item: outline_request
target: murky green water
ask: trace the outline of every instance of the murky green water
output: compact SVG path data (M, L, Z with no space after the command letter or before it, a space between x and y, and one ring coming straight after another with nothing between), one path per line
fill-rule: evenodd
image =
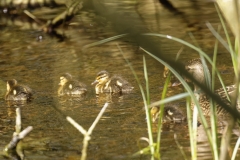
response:
M84 45L116 35L110 23L104 20L96 13L90 10L80 12L73 21L73 25L64 32L68 38L65 42L60 42L56 39L33 29L21 29L17 26L4 25L1 21L0 40L0 92L1 96L0 103L0 151L10 141L15 125L15 107L8 105L3 99L6 89L6 80L15 78L21 83L29 85L35 92L35 99L30 103L21 106L23 128L31 125L34 129L28 137L24 139L26 159L43 160L61 160L79 159L81 153L83 136L72 126L66 121L65 117L70 116L86 129L88 129L106 101L111 101L110 105L93 132L88 150L88 159L123 159L139 150L137 143L139 138L148 136L142 97L135 79L117 47L119 45L130 61L141 81L144 85L142 51L133 43L129 43L125 40L119 40L83 50ZM198 1L194 3L187 1L173 2L177 8L185 13L185 17L175 15L158 4L154 5L152 1L140 3L139 10L149 29L149 30L171 35L192 42L187 33L191 29L199 45L211 56L215 39L205 25L207 20L216 28L220 23L212 2L206 2ZM100 70L107 70L113 74L120 74L133 84L135 91L130 94L126 94L120 97L108 97L104 95L96 98L93 86L90 85ZM182 156L173 137L177 133L178 140L190 158L189 146L188 129L184 124L167 124L163 126L162 139L162 160L178 159ZM57 92L60 74L69 72L76 78L88 85L88 94L82 99L58 99ZM164 84L163 73L163 66L153 59L146 55L150 86L151 101L160 100L162 88ZM230 55L220 46L218 61L220 71L227 74L223 76L227 84L233 83L233 78ZM182 46L175 42L161 38L161 49L164 54L174 57ZM180 58L184 61L198 57L196 53L185 46ZM180 86L176 88L169 88L169 96L184 91ZM210 154L209 150L205 151L200 148L199 156L206 158ZM133 12L131 5L123 5L123 9ZM156 9L161 11L157 21L154 13ZM180 103L180 108L185 111L185 103ZM36 41L39 35L43 36L43 41ZM146 159L145 155L135 159ZM206 148L203 143L202 149Z

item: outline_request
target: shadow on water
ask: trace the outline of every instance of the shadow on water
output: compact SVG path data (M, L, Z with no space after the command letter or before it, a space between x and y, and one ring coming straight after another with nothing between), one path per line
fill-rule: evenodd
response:
M0 50L0 94L4 98L5 88L5 82L10 79L16 79L20 82L28 85L36 92L31 103L21 104L23 128L30 125L34 128L30 135L24 139L25 156L29 159L40 160L56 159L60 160L71 159L80 159L83 136L65 120L65 116L70 116L86 129L88 129L106 101L111 103L93 132L88 150L88 159L123 159L139 150L137 143L140 137L147 137L147 131L143 101L134 77L118 49L116 43L120 46L130 61L141 81L144 85L142 54L137 45L125 39L107 43L82 51L82 47L87 44L116 35L109 22L91 10L84 10L79 13L65 32L68 39L60 43L55 39L33 29L20 30L18 26L1 25ZM156 9L152 1L147 4L143 2L139 4L139 11L150 31L160 30L162 33L171 35L191 41L186 32L192 31L200 46L211 54L215 40L204 24L207 19L215 26L219 23L213 4L209 2L196 1L199 10L195 10L194 6L190 1L174 2L178 9L185 14L188 21L166 9L161 5L157 4ZM106 70L113 74L123 75L134 86L135 92L119 96L110 96L106 93L96 97L94 87L90 85L95 78L97 73L102 70ZM178 140L190 158L188 130L186 124L169 124L163 125L162 138L162 160L178 159L182 157L173 137L177 133ZM10 141L15 125L15 106L11 106L0 98L0 151ZM88 86L86 95L82 97L57 97L57 91L60 74L68 72ZM163 66L151 58L146 56L150 85L151 102L159 100L161 96L162 88L164 84L163 73ZM231 58L223 50L219 49L219 59L218 64L222 73L231 75L225 78L227 83L232 83ZM174 58L181 45L174 42L170 42L165 39L161 39L159 44L163 53ZM183 61L198 57L191 49L185 48L180 57ZM210 150L199 150L200 159L209 159ZM169 88L168 96L184 91L180 86L176 88ZM119 6L131 13L136 4L130 4L126 6ZM157 23L155 9L162 11ZM180 105L181 109L185 111L185 105ZM135 159L146 159L145 155ZM207 148L203 139L203 148ZM37 37L42 36L41 42ZM192 25L197 24L197 28Z

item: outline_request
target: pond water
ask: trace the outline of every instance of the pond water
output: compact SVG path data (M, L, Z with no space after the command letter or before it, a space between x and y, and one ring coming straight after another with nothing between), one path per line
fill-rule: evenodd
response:
M0 92L1 96L0 103L0 151L10 141L15 128L15 112L16 106L12 106L4 101L4 95L6 91L6 81L15 78L19 83L26 84L34 90L34 101L21 105L22 119L23 128L33 126L33 131L23 140L26 159L43 160L69 160L79 159L81 153L83 136L66 120L66 116L70 116L87 130L90 126L106 101L110 102L109 106L93 132L88 149L88 159L123 159L139 150L137 143L141 137L148 137L145 112L143 106L143 102L139 88L131 71L118 48L119 45L135 70L142 84L144 85L143 62L143 54L146 58L150 88L151 102L161 99L161 94L165 79L163 77L163 65L141 51L136 44L125 39L115 41L82 50L85 45L116 35L112 24L92 10L86 9L81 11L71 22L70 28L63 30L68 39L60 43L57 38L52 37L39 31L38 27L34 28L20 27L20 23L6 24L4 19L0 23L0 65ZM173 2L178 11L184 12L185 16L180 16L168 10L161 5L152 1L142 1L138 6L139 13L150 31L167 34L193 42L187 32L191 31L200 47L212 56L215 39L204 23L208 21L216 28L220 23L219 19L212 2L208 1L184 1ZM190 149L188 133L188 129L185 123L179 124L170 123L163 126L161 155L164 160L182 159L182 155L173 138L175 133L184 150L190 158ZM106 70L113 74L120 74L134 86L134 92L120 96L109 97L109 95L102 95L96 97L94 87L90 85L94 80L97 73L102 70ZM87 85L87 95L81 99L70 98L66 99L58 99L57 92L60 74L70 72L74 77ZM233 74L230 56L224 48L219 46L218 66L227 85L233 83ZM174 58L183 45L166 39L161 39L161 52ZM199 159L212 159L210 151L206 146L204 137L199 136ZM184 46L180 58L183 62L199 56L196 52ZM135 11L136 3L124 1L118 7L130 13ZM183 92L183 87L168 88L168 96ZM185 100L178 102L180 110L185 111ZM147 159L147 156L128 159ZM159 15L155 14L155 10L159 10ZM42 36L42 40L37 40L38 36ZM237 137L233 136L233 145ZM143 142L142 147L147 146L146 142ZM157 130L154 124L153 131Z

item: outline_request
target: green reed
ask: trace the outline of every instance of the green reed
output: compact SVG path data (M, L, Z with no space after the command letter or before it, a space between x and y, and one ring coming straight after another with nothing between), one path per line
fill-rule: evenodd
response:
M134 76L137 81L138 85L140 89L144 104L145 114L146 112L146 117L148 132L148 139L149 147L146 148L141 150L139 153L142 154L148 154L148 152L150 149L151 159L154 159L153 155L155 154L154 144L153 140L152 127L150 111L148 107L148 106L150 103L150 98L148 82L148 78L146 64L145 57L143 57L144 66L144 74L146 86L146 89L147 95L146 95L138 77L132 66L131 66L129 61L124 57L130 68ZM123 53L120 47L119 46L119 50ZM132 156L134 156L138 155L138 153L137 153Z
M218 146L217 128L217 122L216 107L213 106L216 106L215 100L214 102L211 98L210 101L211 117L210 121L211 120L212 135L213 139L213 148L214 152L213 152L215 159L219 159ZM215 88L214 89L215 83L215 77L216 73L215 75L216 67L217 54L218 46L218 41L217 39L214 46L213 63L215 65L212 65L212 82L210 86L211 87L211 91L214 92ZM220 32L220 27L218 31ZM223 80L220 77L221 81ZM228 95L226 92L225 93Z
M200 56L203 66L204 73L205 79L205 83L207 87L211 89L211 92L214 92L215 80L216 63L218 46L218 40L216 40L214 48L213 60L212 71L212 76L210 76L209 70L205 61L204 57L200 54ZM210 103L210 110L211 114L210 118L211 126L212 136L213 144L212 142L213 151L215 152L213 152L215 159L219 159L218 156L218 146L217 129L217 122L216 107L215 107L216 105L215 100L214 102L211 98L209 99ZM192 34L190 34L190 36L194 42L197 47L200 48L197 42ZM221 76L219 76L219 80L220 78L222 82ZM220 27L218 31L219 33L220 31Z
M157 157L159 160L161 156L160 152L161 136L162 125L162 121L164 110L164 103L160 105L160 115L158 121L158 125L157 140L156 150L155 157ZM162 93L161 100L165 99L167 92L167 91L171 76L171 75L170 73L167 77L167 78L164 85Z

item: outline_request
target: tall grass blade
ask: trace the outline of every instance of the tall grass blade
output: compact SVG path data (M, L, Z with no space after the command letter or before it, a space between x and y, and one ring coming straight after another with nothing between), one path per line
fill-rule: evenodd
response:
M229 49L229 53L231 54L233 64L235 73L236 76L238 72L237 71L238 66L237 65L237 57L235 53L234 52L231 42L230 37L228 33L227 28L224 21L222 16L217 5L215 3L215 7L217 11L218 15L224 30L224 32L226 36L228 44ZM215 34L215 32L211 32L214 34Z
M82 50L95 46L103 44L117 39L127 36L129 34L123 34L119 35L108 38L95 42L84 46L82 49Z
M149 105L149 108L153 108L152 107L161 105L167 103L181 99L185 98L191 95L189 94L191 93L186 92L185 93L181 93L173 96L162 99L159 101L154 102Z
M233 154L232 155L231 160L235 160L237 154L240 144L240 137L239 137L234 148Z
M149 144L151 153L151 159L155 159L154 158L153 156L155 151L154 149L153 140L152 129L152 125L150 112L148 106L149 104L147 102L146 96L144 92L143 88L137 75L132 66L126 57L125 57L123 52L119 45L117 45L118 48L122 54L126 62L130 68L137 82L141 92L144 104L144 106L146 114L147 124L149 140Z
M210 105L211 113L211 119L210 117L211 123L212 132L213 142L214 158L216 160L218 160L219 159L218 146L217 128L217 122L216 107L213 107L217 105L216 104L211 98L210 101L211 107ZM218 44L218 40L216 40L215 43L213 57L213 63L214 65L212 67L212 78L211 89L213 93L215 89L215 87L214 89L215 83L215 78L216 64L217 56ZM220 27L218 27L218 34L220 31Z
M194 136L193 126L192 123L193 125L192 118L192 113L191 113L192 111L190 105L191 102L190 97L187 97L186 102L187 114L188 126L190 139L190 143L192 159L195 160L197 159L197 155L196 140L196 136Z
M146 94L147 98L146 96L147 100L147 104L150 104L150 97L149 88L149 84L147 70L147 66L145 56L143 56L143 60L144 74L146 85Z
M160 159L161 155L160 151L161 143L160 144L161 140L161 135L162 125L162 121L164 110L164 104L163 102L160 106L160 113L158 121L158 128L157 139L156 154L155 154L158 159ZM164 87L162 92L162 96L161 98L162 100L165 99L168 87L169 81L170 83L170 78L171 74L168 74L168 76L165 82Z

